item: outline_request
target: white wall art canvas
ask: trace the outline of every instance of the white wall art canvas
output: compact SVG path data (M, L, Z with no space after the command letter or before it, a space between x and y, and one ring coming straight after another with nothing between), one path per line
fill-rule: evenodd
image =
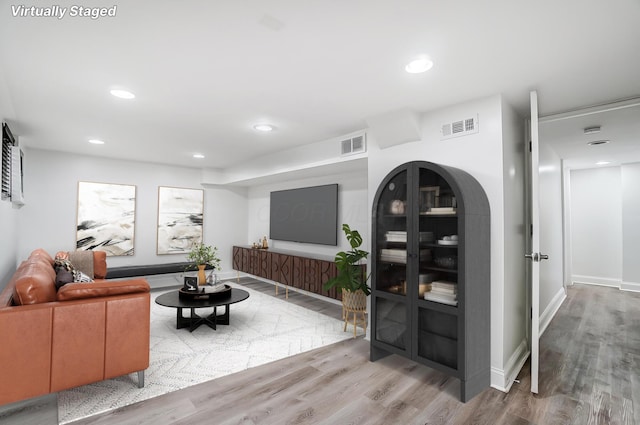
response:
M135 205L136 195L136 186L131 185L84 182L78 182L78 200L76 250L92 250L105 251L108 256L129 256L134 254Z
M157 255L187 253L195 243L201 242L203 237L203 209L204 191L200 189L190 189L160 186L158 194L158 222Z

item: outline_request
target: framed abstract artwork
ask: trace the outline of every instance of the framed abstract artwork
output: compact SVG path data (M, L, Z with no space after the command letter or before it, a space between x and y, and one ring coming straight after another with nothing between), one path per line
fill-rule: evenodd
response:
M204 191L200 189L193 189L159 186L158 191L158 214L157 237L157 255L188 253L193 245L203 240L203 211Z
M134 241L136 194L136 186L130 185L87 182L78 182L78 197L76 243L76 250L92 250L105 251L108 256L129 256L134 254Z

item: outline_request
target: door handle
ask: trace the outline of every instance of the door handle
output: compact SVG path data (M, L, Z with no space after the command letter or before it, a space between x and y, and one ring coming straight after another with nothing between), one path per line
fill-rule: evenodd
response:
M541 254L539 256L539 260L548 260L549 257L547 256L549 255Z
M537 262L539 261L538 253L533 253L529 254L525 254L525 258L531 259L532 261Z

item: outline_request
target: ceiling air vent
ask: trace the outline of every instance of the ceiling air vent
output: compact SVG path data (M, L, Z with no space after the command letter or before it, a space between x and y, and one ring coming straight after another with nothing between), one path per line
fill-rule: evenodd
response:
M479 131L478 126L478 116L464 119L458 120L448 123L442 124L441 131L442 135L441 140L447 139L460 136L476 133Z
M341 149L341 154L342 156L366 152L366 134L364 134L345 139L340 141Z

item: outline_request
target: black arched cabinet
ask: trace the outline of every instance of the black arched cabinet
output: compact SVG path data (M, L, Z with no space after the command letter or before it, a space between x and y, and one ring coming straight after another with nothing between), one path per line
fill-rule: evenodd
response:
M469 174L459 169L422 161L402 164L389 173L378 188L373 204L371 268L372 278L371 321L371 360L375 361L389 354L396 353L460 379L461 401L468 400L490 385L490 214L488 200L480 184Z

